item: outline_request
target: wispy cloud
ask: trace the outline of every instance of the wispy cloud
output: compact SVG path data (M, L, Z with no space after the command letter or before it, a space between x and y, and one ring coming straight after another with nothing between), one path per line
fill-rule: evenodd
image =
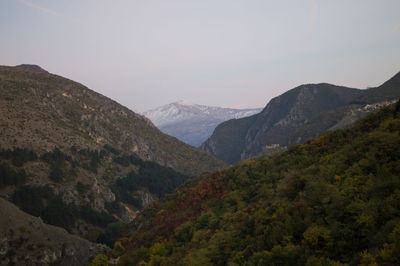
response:
M24 5L41 11L42 12L55 16L61 18L74 22L80 22L78 19L71 17L56 11L51 9L40 6L34 3L30 2L26 0L17 0Z
M308 34L309 37L312 34L317 18L318 4L317 6L316 0L311 0L311 5L309 21Z

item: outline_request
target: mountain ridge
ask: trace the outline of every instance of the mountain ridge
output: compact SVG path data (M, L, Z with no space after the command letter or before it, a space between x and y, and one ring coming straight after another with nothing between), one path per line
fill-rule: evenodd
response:
M114 101L75 82L53 74L16 67L10 67L0 66L0 80L9 91L2 90L3 114L9 117L3 121L4 125L4 131L0 144L4 149L14 145L14 135L21 135L20 139L27 145L36 146L46 150L51 150L55 147L54 143L83 146L95 146L99 148L106 143L126 151L133 152L143 159L155 161L162 165L174 168L186 174L192 174L210 170L223 165L207 154L160 132L149 119L137 114ZM51 128L42 121L56 121L58 130L66 133L50 135L50 139L43 138L46 134L46 129L52 132ZM22 104L26 107L14 113L8 112L7 105L14 99L18 101L13 104ZM32 129L29 133L10 124L13 119ZM191 159L185 160L192 157L207 161L213 165L211 168L203 167L207 164L197 163ZM42 119L35 118L35 123L25 118L36 112L41 114ZM33 138L38 138L38 142L26 141ZM185 168L184 160L192 165ZM112 121L116 126L110 126ZM57 135L59 139L53 139ZM18 89L13 87L18 85Z
M236 136L235 139L243 139L239 142L220 145L223 136L217 132L223 127L230 128L227 125L221 124L216 128L212 135L201 147L217 157L230 163L234 163L242 159L256 156L260 154L270 147L272 149L286 147L288 140L288 134L298 127L308 122L314 116L319 113L348 103L361 93L360 90L341 86L337 86L325 83L309 84L301 85L290 90L281 95L271 99L264 109L260 113L247 118L243 118L246 122L239 120L233 120L229 122L232 125L236 123L241 123L247 127L240 130L233 130L230 134L235 135L235 132L241 132L241 136Z
M378 87L365 90L351 88L324 83L300 85L270 100L263 111L253 117L245 118L249 121L234 120L225 122L217 126L212 136L200 146L215 156L229 163L235 163L243 159L249 158L287 148L292 145L302 143L308 138L318 136L321 132L331 129L344 128L349 126L358 119L366 115L369 111L362 106L371 103L382 104L389 104L393 100L400 98L400 73L398 73ZM237 142L227 142L222 135L233 135L229 137ZM238 130L239 125L234 125L241 123L245 127Z
M22 68L34 71L43 72L48 73L48 71L47 71L38 65L32 64L21 64L16 66L16 67Z

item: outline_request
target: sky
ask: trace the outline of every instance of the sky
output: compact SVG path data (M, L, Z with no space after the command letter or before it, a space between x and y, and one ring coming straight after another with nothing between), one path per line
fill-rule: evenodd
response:
M203 105L239 108L264 107L269 100L300 84L324 82L358 88L374 87L379 85L400 71L400 0L274 0L58 0L0 0L0 65L36 64L51 72L74 80L120 103L137 112L141 112L179 100L183 100Z

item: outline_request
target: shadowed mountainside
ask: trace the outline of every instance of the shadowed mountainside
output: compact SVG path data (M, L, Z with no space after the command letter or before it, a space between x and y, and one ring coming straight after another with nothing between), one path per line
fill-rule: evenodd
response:
M326 84L309 84L297 87L271 100L261 113L255 115L250 117L228 121L221 124L216 128L213 134L202 146L202 148L219 158L231 164L243 159L256 156L270 149L282 148L288 145L290 136L293 131L306 123L314 117L321 113L347 104L361 94L360 90ZM236 142L230 142L223 138L229 135L228 139L236 140Z
M388 81L376 88L361 90L327 84L310 84L297 87L271 100L260 114L245 118L225 122L217 126L212 135L201 147L218 158L232 164L244 159L286 148L299 143L303 143L306 139L317 136L323 131L348 127L358 119L368 114L369 110L365 106L372 103L383 106L400 97L400 72Z

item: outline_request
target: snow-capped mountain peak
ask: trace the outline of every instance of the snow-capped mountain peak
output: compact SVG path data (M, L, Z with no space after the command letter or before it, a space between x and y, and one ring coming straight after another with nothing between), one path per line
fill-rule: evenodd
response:
M247 109L237 109L206 106L192 103L182 100L174 102L142 113L143 115L150 119L161 130L166 133L176 137L189 144L196 146L200 145L202 141L208 138L218 124L229 119L246 117L257 113L261 111L261 108Z

